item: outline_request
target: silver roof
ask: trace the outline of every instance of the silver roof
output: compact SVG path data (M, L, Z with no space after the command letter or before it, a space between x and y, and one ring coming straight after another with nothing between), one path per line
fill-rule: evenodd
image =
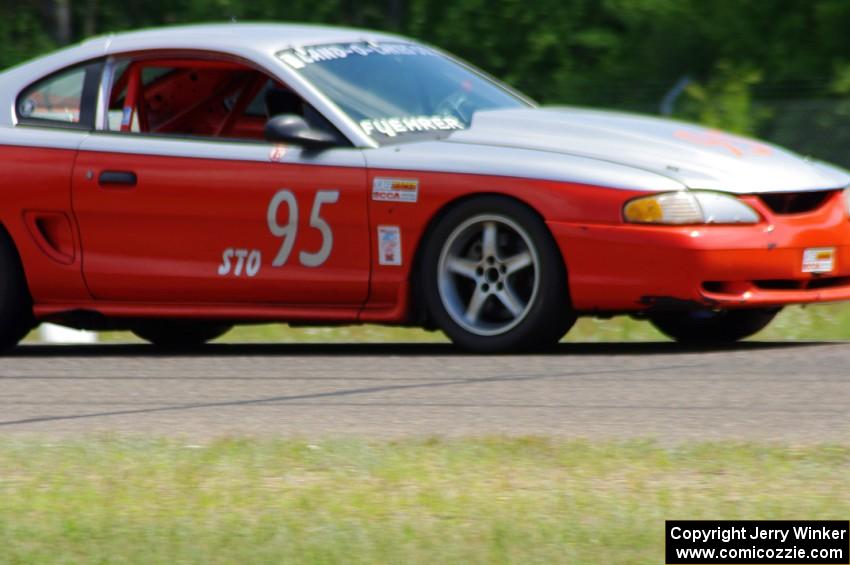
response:
M359 29L321 25L262 23L227 23L223 24L202 24L159 28L108 35L87 40L80 47L91 45L103 48L105 53L117 53L141 49L185 48L271 55L282 49L299 46L352 41L385 40L391 39L409 41L399 36Z
M389 40L409 42L406 38L390 34L351 28L301 24L254 23L250 24L227 23L223 24L203 24L153 28L146 30L109 34L88 39L81 43L27 62L8 70L0 76L11 78L22 72L33 73L33 79L76 62L108 55L137 51L151 50L186 49L223 52L252 60L273 58L276 52L291 47L329 43L355 41L384 41Z

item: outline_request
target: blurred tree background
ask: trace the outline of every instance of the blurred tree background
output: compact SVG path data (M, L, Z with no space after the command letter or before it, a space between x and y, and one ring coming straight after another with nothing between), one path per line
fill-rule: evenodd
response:
M653 113L663 113L769 139L808 154L850 166L850 0L533 0L277 0L157 0L137 2L122 0L0 0L0 68L95 34L159 25L208 21L296 21L359 26L403 33L452 51L531 95L541 103L598 106Z

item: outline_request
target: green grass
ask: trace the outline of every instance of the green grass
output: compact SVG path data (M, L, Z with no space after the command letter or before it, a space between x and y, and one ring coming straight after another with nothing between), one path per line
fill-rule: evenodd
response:
M329 440L314 444L291 440L226 439L198 446L175 441L100 439L54 443L32 440L0 440L0 563L581 563L662 563L664 519L846 519L850 512L850 447L828 446L799 447L705 444L665 448L649 442L593 443L537 439L417 440L382 442Z
M257 342L270 343L314 343L329 342L342 343L431 342L447 342L446 337L440 332L427 332L419 329L388 327L374 325L292 328L282 324L238 327L219 340L220 342L243 343ZM764 340L850 340L850 304L804 306L787 307L767 328L751 339ZM570 342L664 341L668 339L657 331L647 322L622 316L609 320L582 318L564 339ZM102 332L101 339L107 342L127 342L140 341L128 332ZM28 339L33 342L39 338L34 332Z

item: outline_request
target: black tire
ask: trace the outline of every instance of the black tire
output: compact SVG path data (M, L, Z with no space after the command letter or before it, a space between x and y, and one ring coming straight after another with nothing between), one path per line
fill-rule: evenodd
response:
M543 220L526 206L506 197L488 195L467 200L448 210L435 224L427 237L420 264L421 279L417 287L432 319L458 346L471 351L485 353L546 349L557 343L575 322L576 317L570 303L565 263ZM447 266L462 264L463 272ZM523 267L526 257L534 262ZM485 253L485 245L492 253Z
M5 352L15 347L35 325L32 307L32 302L26 282L21 262L13 242L7 233L0 226L0 352Z
M721 343L732 343L753 335L768 325L782 308L764 308L762 309L741 309L716 311L708 310L700 310L681 312L658 313L650 316L650 321L661 332L679 342L695 344Z
M138 324L132 330L134 334L156 346L165 349L187 349L196 348L223 335L232 329L232 325L194 321L172 320L153 320Z

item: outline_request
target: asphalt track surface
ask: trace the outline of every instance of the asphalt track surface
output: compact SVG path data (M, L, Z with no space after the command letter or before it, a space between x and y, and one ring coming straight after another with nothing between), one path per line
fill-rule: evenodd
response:
M217 345L193 352L162 354L145 345L23 346L0 360L0 437L40 436L151 435L203 440L235 435L317 438L348 436L375 438L430 436L549 435L574 438L655 438L663 443L700 439L769 440L797 443L826 442L850 443L850 343L747 343L728 348L686 349L674 344L566 344L547 355L476 356L464 354L447 345Z

